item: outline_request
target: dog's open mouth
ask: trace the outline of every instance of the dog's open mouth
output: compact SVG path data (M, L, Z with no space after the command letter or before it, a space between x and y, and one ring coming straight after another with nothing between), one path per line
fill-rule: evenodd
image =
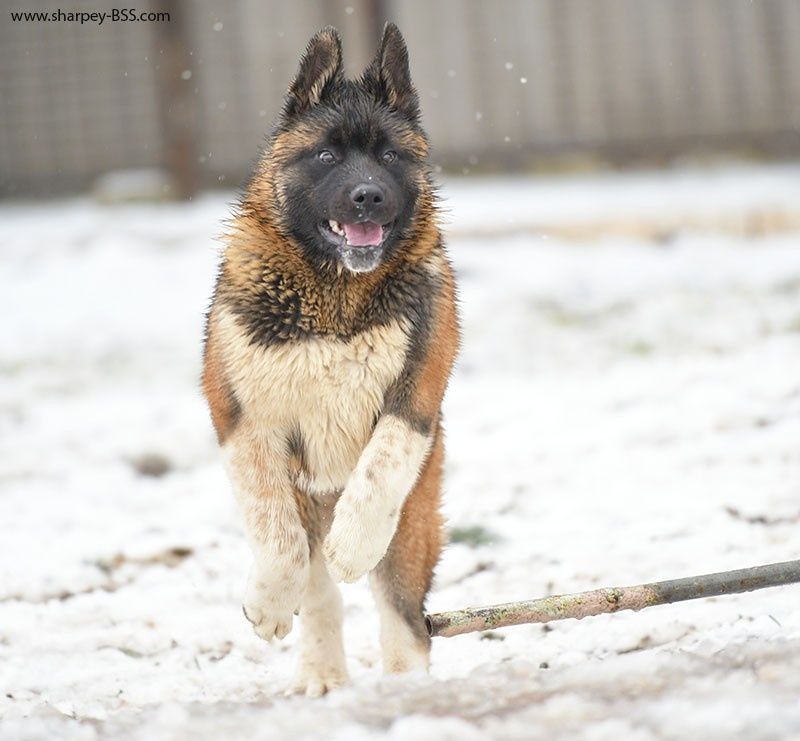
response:
M348 223L344 223L333 220L329 220L320 224L319 229L323 236L330 242L336 246L341 261L350 272L359 273L370 272L376 268L380 262L383 254L383 245L394 223L382 225L371 221Z
M391 229L392 223L384 225L369 221L349 223L344 223L333 220L329 220L320 224L320 230L325 238L340 247L380 247Z

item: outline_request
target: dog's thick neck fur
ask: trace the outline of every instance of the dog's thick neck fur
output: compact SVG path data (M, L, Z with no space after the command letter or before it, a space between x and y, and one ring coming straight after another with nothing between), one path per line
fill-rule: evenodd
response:
M219 297L245 318L255 339L270 341L297 339L310 335L329 335L349 337L369 327L398 317L397 312L407 311L408 299L422 311L425 296L437 272L425 268L430 262L444 258L433 190L428 186L420 196L413 230L401 237L389 257L371 273L359 274L351 273L335 260L321 263L309 260L301 246L285 229L271 204L276 202L268 151L255 177L243 196L226 236L227 245L217 290Z

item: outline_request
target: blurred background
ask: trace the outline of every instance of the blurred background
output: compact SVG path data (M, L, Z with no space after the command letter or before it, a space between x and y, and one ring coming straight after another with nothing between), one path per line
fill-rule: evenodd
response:
M372 57L384 21L392 18L405 34L437 165L458 173L594 166L598 161L619 164L668 162L682 156L733 153L743 156L791 157L800 154L800 4L794 0L507 0L491 3L474 0L321 0L317 2L168 0L138 7L137 12L168 13L170 20L112 23L10 22L9 10L45 11L69 10L60 0L20 5L4 0L5 16L0 27L0 194L15 196L78 192L91 186L100 174L123 169L159 168L170 177L171 188L179 195L241 181L275 113L309 36L324 24L333 24L343 33L347 71L358 74ZM85 10L110 12L114 0L98 0Z
M357 75L373 55L385 19L397 21L407 40L441 191L444 228L459 287L464 343L445 401L447 546L428 605L432 612L800 559L800 1L796 0L286 0L157 0L132 11L155 15L145 22L14 20L10 12L113 12L113 0L70 9L63 0L0 1L0 686L0 738L184 738L328 739L797 738L800 721L800 614L794 587L614 615L435 641L432 677L381 683L376 619L366 584L347 585L345 633L353 685L327 701L285 700L297 635L270 646L253 635L239 608L250 557L199 386L204 315L212 292L227 218L311 35L328 22L341 29L348 71Z

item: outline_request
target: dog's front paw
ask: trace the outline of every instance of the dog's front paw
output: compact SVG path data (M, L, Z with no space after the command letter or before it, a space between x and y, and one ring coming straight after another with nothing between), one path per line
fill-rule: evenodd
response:
M343 498L336 507L332 526L323 546L323 553L329 573L337 581L352 583L373 569L384 556L392 538L396 524L396 518L384 517L380 518L372 517L351 505Z
M255 633L265 640L270 641L274 638L282 639L292 630L293 616L300 608L300 594L298 589L277 591L270 588L251 574L248 584L243 605L243 612L248 621L252 624Z
M242 607L245 617L253 626L254 631L257 635L265 640L270 641L274 638L282 639L291 631L293 619L293 612L281 609L273 605L266 605L262 603L250 603L246 600Z

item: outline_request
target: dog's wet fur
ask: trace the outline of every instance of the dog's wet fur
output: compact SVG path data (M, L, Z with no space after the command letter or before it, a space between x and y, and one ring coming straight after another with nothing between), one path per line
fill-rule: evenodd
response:
M459 341L453 276L437 222L435 191L427 162L428 142L420 123L418 99L410 78L406 45L397 27L388 23L374 60L358 80L344 79L340 38L334 28L323 29L310 40L278 121L246 187L230 229L207 324L202 383L232 485L241 506L254 559L243 607L258 634L268 640L288 634L298 610L301 624L301 657L295 689L317 695L347 680L341 633L341 601L333 580L351 582L368 573L380 615L384 670L392 673L427 667L430 644L423 623L423 605L443 543L439 507L443 453L440 408Z

